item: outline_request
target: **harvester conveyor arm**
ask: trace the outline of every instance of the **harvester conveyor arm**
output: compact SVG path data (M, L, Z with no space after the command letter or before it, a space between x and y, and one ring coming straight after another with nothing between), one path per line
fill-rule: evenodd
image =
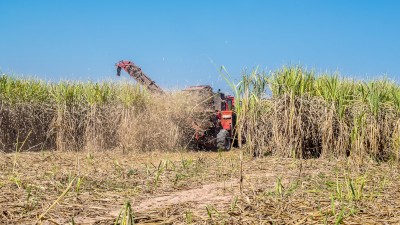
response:
M132 77L139 83L143 85L148 89L153 92L164 94L164 91L152 80L144 73L143 72L140 68L130 61L125 61L121 60L120 62L116 64L117 68L117 76L120 76L121 69L123 69Z

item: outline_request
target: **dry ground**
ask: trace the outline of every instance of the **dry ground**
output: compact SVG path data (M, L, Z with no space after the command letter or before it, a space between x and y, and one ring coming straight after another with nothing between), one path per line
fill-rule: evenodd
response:
M36 220L41 224L114 224L121 210L127 202L131 202L135 223L143 224L331 224L400 224L400 197L399 162L390 162L379 164L371 162L362 167L356 167L349 162L343 161L314 159L306 160L286 159L269 157L258 159L243 156L243 187L240 191L240 151L234 150L230 152L137 153L123 154L119 152L53 152L0 154L0 224L34 224Z

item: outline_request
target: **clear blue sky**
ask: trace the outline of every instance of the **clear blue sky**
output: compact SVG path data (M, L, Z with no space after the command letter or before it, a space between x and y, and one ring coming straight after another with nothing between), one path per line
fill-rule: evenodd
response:
M191 0L95 1L61 0L57 1L41 0L0 0L0 67L2 72L35 76L49 80L69 79L74 80L93 80L116 79L114 63L122 59L133 61L161 86L165 88L181 87L194 84L211 84L215 87L225 86L218 73L217 67L223 65L227 67L232 76L237 77L243 69L250 69L258 65L263 69L272 70L288 64L300 64L306 67L324 71L339 71L344 75L355 77L374 77L386 74L390 78L399 80L400 70L400 1L384 1L338 0L334 1L310 0L249 1L241 0Z

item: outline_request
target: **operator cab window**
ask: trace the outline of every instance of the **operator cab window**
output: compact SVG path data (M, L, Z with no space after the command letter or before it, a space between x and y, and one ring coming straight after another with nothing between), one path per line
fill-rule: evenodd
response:
M227 102L223 101L221 103L221 111L226 111L226 103Z
M227 101L228 110L232 110L232 101L233 100L229 99Z

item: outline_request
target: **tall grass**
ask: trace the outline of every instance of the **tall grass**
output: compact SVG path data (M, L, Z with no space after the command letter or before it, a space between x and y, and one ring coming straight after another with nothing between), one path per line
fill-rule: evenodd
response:
M40 80L15 78L5 75L0 75L0 151L12 151L17 143L17 139L23 139L31 132L23 150L39 150L43 149L70 150L78 151L83 149L92 150L121 148L125 150L170 150L185 147L193 134L190 122L186 118L195 116L195 112L190 108L192 96L186 96L182 93L169 92L166 96L152 95L138 85L107 82L100 83L86 82L71 82L49 83Z
M296 65L268 73L255 69L249 72L244 72L239 83L233 83L224 67L222 71L236 98L237 124L237 136L245 139L247 152L259 156L270 154L288 157L306 158L311 157L349 157L364 160L400 160L400 85L385 78L368 81L361 81L342 77L337 74L318 74ZM193 131L190 118L199 117L201 109L193 108L194 102L200 102L195 97L179 92L170 92L163 96L149 94L138 85L119 83L66 82L52 83L29 79L17 79L3 74L0 78L0 149L4 151L12 151L18 143L29 135L23 150L58 149L56 150L107 149L121 148L125 150L170 150L184 147L191 141Z
M380 79L368 81L360 81L341 77L337 74L316 74L299 66L286 67L268 74L255 70L249 73L244 73L241 80L237 85L233 85L236 97L241 104L237 109L239 121L238 128L244 135L248 144L249 151L256 155L274 154L289 157L352 157L362 160L366 158L382 160L394 159L399 160L399 131L400 115L399 100L400 88L398 84L387 79ZM272 94L272 98L264 98L267 86Z

